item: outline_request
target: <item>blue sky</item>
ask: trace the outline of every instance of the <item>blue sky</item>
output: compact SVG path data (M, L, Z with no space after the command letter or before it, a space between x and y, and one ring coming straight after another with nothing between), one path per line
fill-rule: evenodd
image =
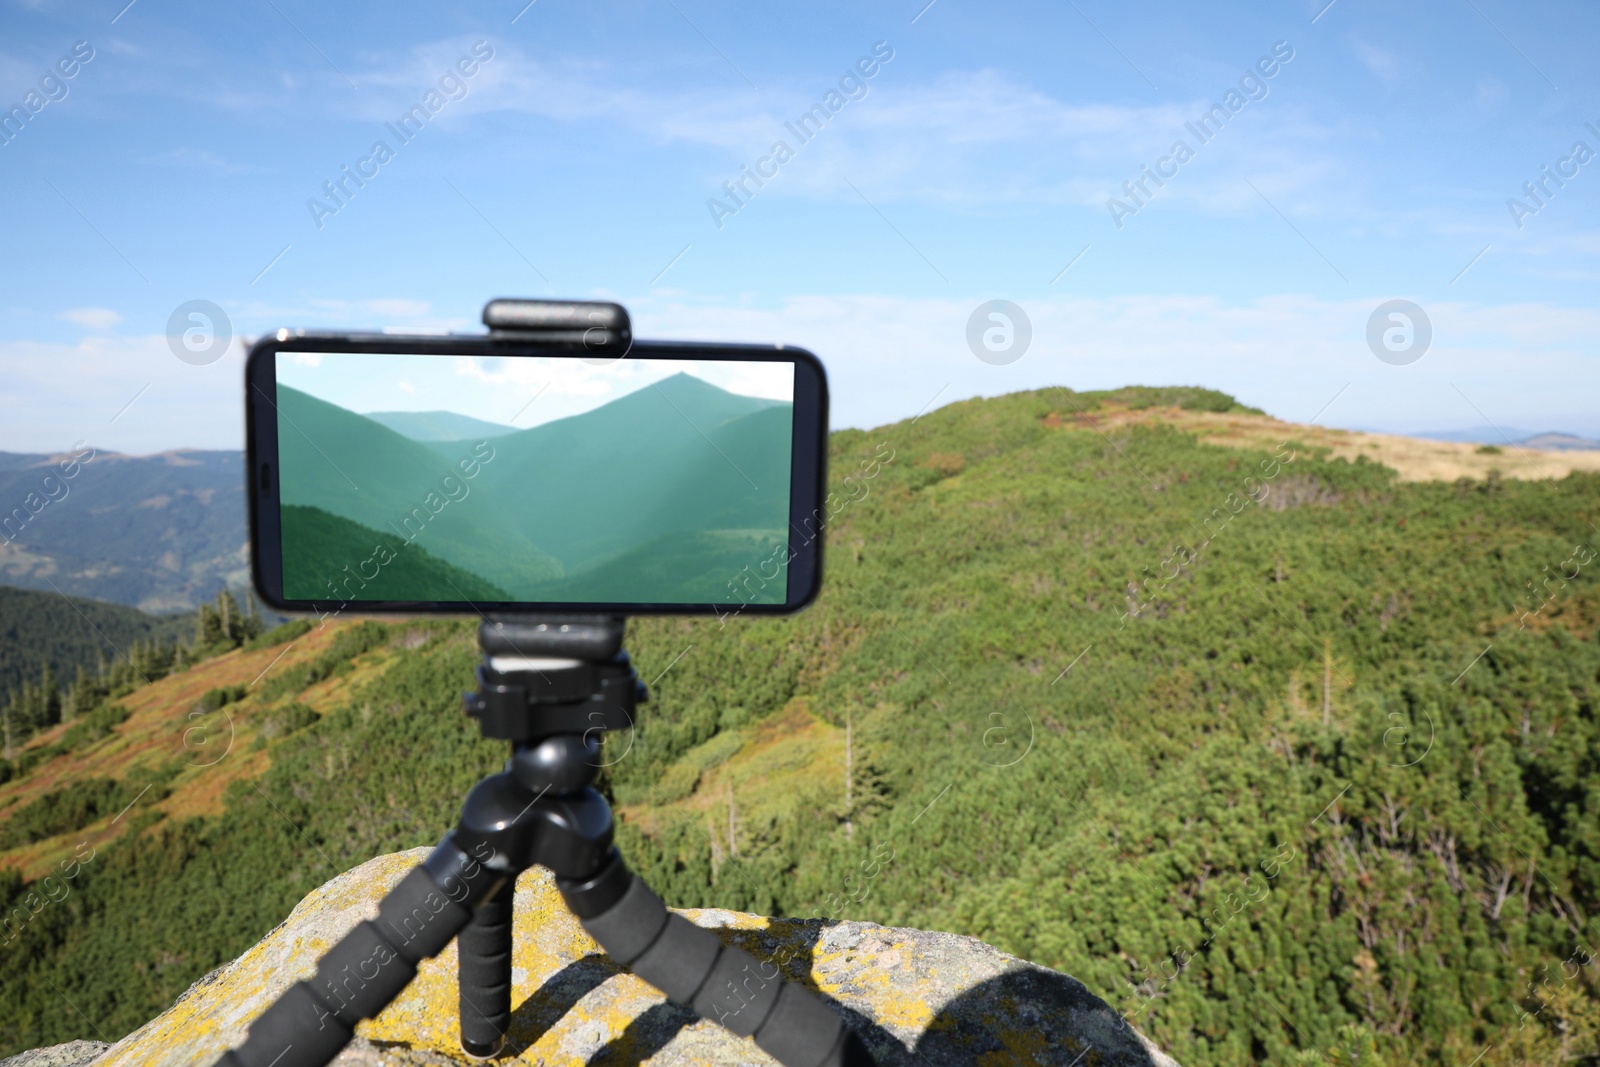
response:
M876 426L955 399L1049 385L1207 384L1294 421L1406 431L1496 425L1600 434L1600 159L1574 162L1575 141L1600 154L1594 5L1462 0L1395 7L1362 0L1258 5L935 3L731 5L701 0L342 6L273 0L224 5L116 0L84 4L6 2L0 9L0 106L40 105L0 149L6 271L0 298L0 450L55 451L80 438L123 451L241 446L240 342L209 366L178 361L163 336L175 307L200 298L223 307L237 339L283 327L475 329L485 299L509 295L615 298L631 308L638 336L784 342L815 350L830 368L835 426ZM1372 309L1395 297L1416 301L1432 320L1433 345L1417 363L1378 361L1364 339ZM978 360L965 339L972 310L992 298L1014 301L1032 320L1031 347L1005 366ZM1278 46L1291 51L1204 143L1188 129ZM788 126L820 103L829 120L803 142ZM1149 167L1171 174L1136 200L1123 190ZM348 168L370 175L335 201L323 189ZM771 175L733 201L725 191L748 167ZM394 126L417 103L428 117L402 139ZM1522 187L1546 181L1537 206ZM1180 138L1193 158L1169 162ZM1543 167L1569 169L1558 187Z

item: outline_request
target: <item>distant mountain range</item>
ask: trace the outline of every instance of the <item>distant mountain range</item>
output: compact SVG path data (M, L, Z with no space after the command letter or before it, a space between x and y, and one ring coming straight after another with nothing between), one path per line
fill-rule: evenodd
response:
M241 586L249 581L242 456L238 451L175 451L140 458L84 448L70 456L0 453L0 583L121 603L153 612L191 610L224 588Z
M1475 429L1437 432L1421 432L1404 435L1430 440L1503 446L1508 443L1520 447L1548 451L1583 451L1600 450L1600 441L1569 433L1555 432L1532 433L1521 429L1502 427L1483 426Z
M676 374L584 413L521 431L443 412L402 417L362 415L279 383L281 497L286 507L284 518L285 594L293 599L327 599L330 581L339 597L371 598L354 574L380 544L401 557L413 547L427 551L416 577L436 588L448 569L468 573L478 586L507 592L494 599L642 600L656 602L729 601L728 584L746 566L756 566L787 542L792 403L731 393L687 374ZM325 548L347 542L365 547L329 555ZM439 437L459 430L471 431L464 439ZM404 587L388 575L384 586Z

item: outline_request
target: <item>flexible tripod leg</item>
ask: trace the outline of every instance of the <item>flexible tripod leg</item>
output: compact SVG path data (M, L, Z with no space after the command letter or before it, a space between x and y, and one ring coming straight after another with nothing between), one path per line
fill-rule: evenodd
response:
M741 1036L752 1037L757 1045L786 1067L865 1067L875 1061L836 1013L803 987L783 979L778 968L733 946L726 946L712 933L667 910L660 898L613 853L598 875L583 881L558 878L557 884L570 909L611 958L666 994L669 999Z
M480 905L470 921L458 936L461 1045L467 1053L477 1058L492 1058L503 1048L511 1012L511 958L513 935L513 894L509 890Z
M510 898L505 876L471 860L447 838L421 865L408 873L380 903L377 919L360 923L321 958L314 977L293 984L252 1024L245 1042L219 1059L216 1067L322 1067L352 1039L357 1022L374 1017L409 985L420 962L437 954L469 923L475 905L499 892Z

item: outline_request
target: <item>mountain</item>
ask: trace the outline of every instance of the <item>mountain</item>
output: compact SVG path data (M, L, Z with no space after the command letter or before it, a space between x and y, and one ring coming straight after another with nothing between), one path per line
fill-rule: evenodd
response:
M449 411L440 410L424 412L365 412L366 417L412 440L425 442L470 441L501 436L518 431L516 427L494 423Z
M238 589L248 581L247 544L240 452L175 451L143 458L96 451L65 484L67 496L47 504L42 480L70 457L0 452L0 560L0 584L66 593L161 612L193 609L226 587ZM496 480L495 492L519 508L536 507L528 487L543 476L562 494L591 483L610 485L613 493L589 495L591 512L606 514L606 531L591 542L572 507L549 512L548 580L569 568L599 578L596 568L613 555L636 554L641 501L672 502L661 490L676 475L649 464L636 468L615 456L565 454L556 462L534 435L531 447L517 446L519 475ZM1482 439L1503 449L1503 455L1478 454L1470 444L1437 443L1393 436L1298 427L1299 438L1347 458L1362 454L1398 469L1407 480L1501 477L1564 477L1568 471L1597 469L1600 449L1511 430L1528 456L1518 456L1491 430L1444 435ZM1096 409L1097 425L1164 422L1220 443L1273 443L1292 426L1240 407L1223 395L1186 388L1129 387L1115 406ZM785 406L727 393L682 375L590 413L604 422L597 437L626 440L632 431L630 410L656 396L662 414L675 414L658 400L662 392L687 409L693 393L730 408L695 421L721 426L727 419ZM455 441L421 442L442 471L462 458ZM744 453L710 433L740 470L766 446ZM19 506L28 520L13 538L2 523L9 514L15 532ZM762 472L744 471L765 492L772 481ZM712 456L689 422L681 429ZM540 428L487 439L497 445ZM27 502L30 492L40 512L30 517ZM1069 410L1061 417L1081 421L1083 416ZM383 521L366 523L372 529L389 529ZM726 566L707 557L707 570ZM674 596L689 595L680 582Z
M768 530L768 544L782 538L787 525L792 404L732 394L694 377L680 373L583 414L547 423L496 441L497 465L485 471L485 482L499 491L540 545L575 572L662 536L736 529ZM699 599L712 599L744 564L765 557L763 553L726 573L717 561L700 564Z
M1600 937L1600 596L1582 560L1599 545L1600 475L1406 478L1382 462L1384 440L1117 393L1049 389L951 404L897 425L831 434L827 566L818 603L795 618L632 619L626 645L651 694L635 729L605 739L601 785L617 807L617 845L668 904L948 931L1073 975L1186 1066L1371 1064L1375 1067L1587 1063L1600 1057L1600 997L1588 959ZM437 842L474 781L504 766L505 744L485 741L459 707L477 661L470 622L403 619L310 627L271 646L232 650L115 697L99 735L63 724L31 740L0 786L0 822L31 840L0 854L0 940L0 1052L90 1035L118 1038L154 1017L201 977L249 949L327 879L375 856ZM518 1023L530 1037L549 1025L519 985ZM1032 1045L989 1057L1025 1061Z
M1550 451L1589 451L1600 450L1600 440L1589 439L1577 435L1564 433L1541 433L1523 438L1518 444L1529 448Z
M312 507L418 544L434 556L501 587L521 587L561 575L561 567L526 537L495 492L484 490L481 474L466 478L458 463L476 464L495 449L480 453L464 441L454 461L361 415L280 384L276 403L280 418L279 459L282 504ZM362 554L330 562L354 569L370 552L370 545ZM286 567L286 585L294 573ZM481 470L492 469L492 459Z
M360 599L506 601L512 596L471 573L438 559L418 544L410 544L395 534L370 529L317 508L290 505L281 508L284 555L301 563L286 574L285 595L292 599Z
M1515 446L1544 451L1585 451L1600 450L1600 441L1565 432L1548 432L1532 433L1519 429L1486 427L1470 430L1418 433L1411 436L1432 440L1484 444L1504 447L1509 443Z
M223 589L248 583L243 466L241 452L181 450L141 457L102 452L86 446L74 453L59 456L0 454L0 583L131 605L153 613L193 609Z
M1451 431L1441 431L1419 432L1407 435L1422 439L1463 443L1503 445L1508 441L1515 443L1532 436L1531 432L1509 427L1498 427L1484 425L1476 428ZM1370 432L1391 432L1389 431L1374 430Z
M43 664L48 664L59 682L70 683L80 666L93 673L99 662L113 660L136 641L190 639L196 630L193 614L153 616L125 606L44 592L0 586L0 695L23 681L38 682Z

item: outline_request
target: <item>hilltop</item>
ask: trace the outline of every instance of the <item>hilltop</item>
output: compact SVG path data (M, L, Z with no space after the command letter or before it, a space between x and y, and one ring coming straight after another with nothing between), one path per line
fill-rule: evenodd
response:
M1056 415L1056 423L1108 429L1133 425L1164 426L1195 435L1199 442L1233 448L1270 449L1290 437L1333 457L1354 461L1358 456L1391 467L1403 481L1453 481L1461 477L1480 481L1492 475L1520 479L1562 478L1572 471L1600 472L1600 452L1570 443L1583 440L1560 434L1540 434L1512 444L1488 444L1339 429L1287 422L1253 409L1215 399L1226 395L1198 389L1131 387L1119 390L1079 394Z
M1087 394L1055 389L953 404L903 424L833 434L827 585L813 609L790 620L634 620L627 643L653 694L636 730L607 739L605 784L619 810L621 847L669 903L954 931L1077 977L1184 1064L1372 1062L1500 1065L1599 1055L1600 993L1582 946L1600 944L1600 649L1600 598L1593 583L1600 474L1517 479L1505 454L1502 475L1413 481L1371 456L1199 390ZM458 710L475 659L471 621L337 622L272 647L214 657L119 699L130 715L89 748L54 753L0 788L0 828L51 793L125 799L166 773L124 816L115 804L36 808L26 824L54 831L0 856L18 874L62 870L85 844L97 851L21 929L0 977L0 1046L16 1050L89 1034L49 986L54 982L111 1039L154 1016L194 980L265 935L311 888L373 856L437 841L469 785L505 758ZM190 767L186 729L232 719L235 743L210 767ZM69 726L31 741L29 753L61 746ZM28 892L15 881L0 886L12 913Z

